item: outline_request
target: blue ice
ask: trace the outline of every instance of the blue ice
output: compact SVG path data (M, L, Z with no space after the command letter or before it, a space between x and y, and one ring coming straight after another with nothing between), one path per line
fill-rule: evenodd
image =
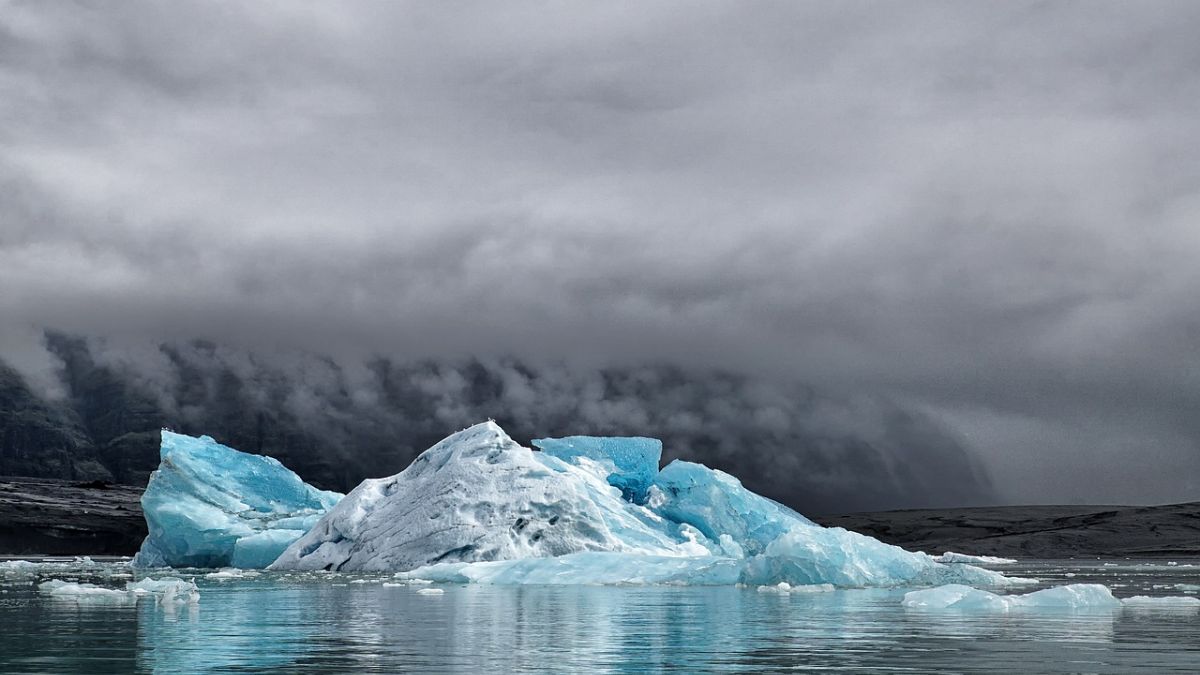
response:
M580 457L603 463L611 463L611 472L606 477L608 482L622 491L622 496L628 501L643 504L649 488L658 472L662 451L662 443L657 439L641 437L614 437L570 436L571 437L534 439L532 444L546 454L570 462Z
M218 443L208 435L197 438L162 430L159 467L152 475L141 500L149 533L133 563L138 566L225 567L261 568L269 564L293 541L310 529L343 495L318 489L308 484L274 458L240 452Z

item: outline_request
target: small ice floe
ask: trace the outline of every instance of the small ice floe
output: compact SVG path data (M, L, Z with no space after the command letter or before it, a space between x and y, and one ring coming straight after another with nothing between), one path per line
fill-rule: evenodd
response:
M40 591L56 599L72 601L78 603L113 604L135 604L136 596L128 591L101 587L87 583L78 583L59 580L49 580L38 585Z
M1103 584L1072 584L1045 589L1025 594L1001 595L959 584L951 584L906 593L902 602L904 607L912 609L948 609L976 611L1006 612L1016 610L1038 610L1049 609L1072 610L1108 610L1121 608L1121 604Z
M1018 560L1000 557L981 555L971 555L948 551L941 555L933 557L935 561L945 564L997 565L1017 564Z
M9 561L0 561L0 575L22 576L35 573L39 567L39 563L23 560L13 560Z
M1144 610L1195 613L1200 611L1200 598L1185 596L1152 597L1148 596L1135 596L1121 600L1126 608L1134 610Z
M786 582L781 582L774 585L761 585L757 587L757 591L761 593L775 593L794 594L833 592L837 588L831 584L809 584L791 585Z
M423 595L442 595L444 592L444 590L440 588L422 588L418 590L417 589L417 593Z
M1114 597L1110 589L1102 584L1068 584L1025 594L1001 595L963 585L952 584L905 593L902 605L910 609L933 610L949 609L971 611L1005 612L1023 610L1062 610L1085 611L1124 609L1200 612L1200 598L1184 596L1158 597L1138 596L1122 599Z
M211 580L220 581L249 578L259 576L260 572L253 570L247 570L236 568L223 568L215 572L207 574L204 577Z
M200 593L195 583L172 577L165 577L160 579L146 578L136 582L130 582L126 584L127 590L132 593L153 595L160 605L181 604L196 605L199 601Z
M98 586L93 584L59 580L50 580L39 584L39 590L57 599L72 601L78 603L121 604L127 605L136 603L139 597L153 597L156 603L163 606L186 605L196 605L199 601L199 590L193 582L171 577L165 577L160 579L148 578L135 582L128 582L123 590Z

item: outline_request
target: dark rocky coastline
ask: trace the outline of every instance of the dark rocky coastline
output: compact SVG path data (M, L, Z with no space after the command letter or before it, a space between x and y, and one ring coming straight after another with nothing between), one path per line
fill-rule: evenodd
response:
M141 487L109 484L100 481L82 482L47 479L0 477L0 555L130 555L136 551L147 532L140 504Z
M1116 557L1200 557L1200 502L1155 506L1017 506L895 511L824 516L813 519L824 525L845 527L909 549L937 553L952 551L972 554L1022 558Z

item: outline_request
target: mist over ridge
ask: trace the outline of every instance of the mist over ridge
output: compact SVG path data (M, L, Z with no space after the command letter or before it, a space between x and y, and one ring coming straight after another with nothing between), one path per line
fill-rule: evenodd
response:
M534 437L576 434L655 436L665 441L664 461L679 458L701 462L737 475L749 488L810 513L904 507L979 504L996 500L988 478L956 439L927 418L879 398L851 400L825 395L803 385L763 381L732 374L652 364L636 367L583 368L559 363L536 364L513 358L401 361L380 357L352 364L302 352L259 354L206 341L163 342L152 351L114 347L103 341L50 333L45 345L60 365L60 391L35 393L15 370L0 371L8 396L6 407L41 411L38 435L9 422L8 442L0 453L0 473L142 482L157 465L157 430L163 426L192 435L206 434L240 450L272 455L319 487L347 491L363 478L389 475L405 467L416 455L451 432L491 417L525 445Z

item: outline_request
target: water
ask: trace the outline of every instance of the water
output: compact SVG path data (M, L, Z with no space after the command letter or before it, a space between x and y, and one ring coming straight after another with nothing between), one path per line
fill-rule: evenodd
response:
M422 594L419 586L383 586L386 576L339 574L264 574L253 578L222 580L186 573L202 587L198 606L158 606L149 598L128 607L66 601L40 594L31 581L71 578L116 587L128 580L123 564L109 562L89 568L73 563L29 578L0 577L0 673L168 673L485 672L758 672L812 670L855 673L1001 672L1160 673L1200 671L1200 616L1194 611L1045 612L1003 615L912 611L899 606L904 590L858 590L786 595L735 588L648 588L443 586L441 595ZM1122 561L1045 561L1005 567L1006 572L1043 579L1042 586L1076 582L1105 583L1118 595L1185 595L1175 584L1200 584L1200 562Z

